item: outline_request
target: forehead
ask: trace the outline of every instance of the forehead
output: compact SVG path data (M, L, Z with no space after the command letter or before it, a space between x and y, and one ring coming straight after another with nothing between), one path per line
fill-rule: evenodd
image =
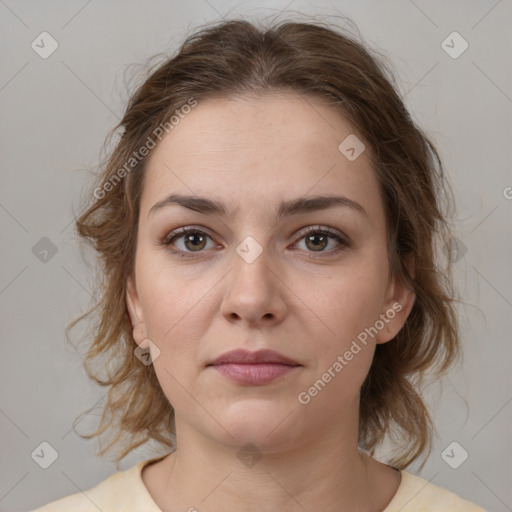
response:
M350 161L339 149L339 144L351 135L363 140L356 128L333 107L323 100L314 97L285 92L270 94L260 97L210 98L199 102L152 151L147 162L145 183L141 210L149 210L153 203L172 192L214 197L229 205L237 197L239 203L264 206L272 198L281 201L285 195L294 198L310 194L319 195L336 191L362 199L378 193L378 186L372 167L369 144L356 160Z
M226 159L232 162L235 156L233 149L241 149L240 157L245 158L251 152L263 160L266 154L278 148L283 154L283 158L298 158L303 154L314 156L324 151L327 146L331 146L330 154L336 154L338 145L346 136L358 132L353 125L323 99L291 92L277 92L258 97L215 97L202 100L186 115L182 117L179 123L159 145L159 149L177 149L183 156L190 155L202 156L208 153L210 158Z

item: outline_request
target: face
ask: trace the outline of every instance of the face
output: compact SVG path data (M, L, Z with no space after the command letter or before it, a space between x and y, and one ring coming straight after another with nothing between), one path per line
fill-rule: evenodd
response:
M413 294L389 277L384 206L371 162L369 143L357 158L339 143L358 132L343 116L322 101L289 93L258 98L216 99L202 100L150 154L142 193L134 280L129 278L127 298L137 344L152 349L154 369L162 389L175 410L178 437L187 431L227 445L242 446L246 441L269 451L300 445L325 433L357 425L359 391L370 367L376 344L390 341L401 328L412 306ZM270 349L282 357L262 352L259 364L246 364L231 355L212 366L219 357L238 349L253 353Z

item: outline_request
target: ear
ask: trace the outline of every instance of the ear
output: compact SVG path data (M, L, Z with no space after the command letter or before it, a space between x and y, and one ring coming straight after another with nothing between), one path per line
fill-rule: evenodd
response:
M413 307L416 297L415 292L405 284L393 277L390 282L388 289L384 306L380 316L380 319L385 326L379 331L376 337L376 343L381 344L385 343L393 339L403 327ZM411 276L414 276L414 262L410 257L406 262L407 268Z
M133 337L138 346L142 348L149 348L149 341L143 313L133 277L131 276L127 279L126 298L126 303L133 329Z

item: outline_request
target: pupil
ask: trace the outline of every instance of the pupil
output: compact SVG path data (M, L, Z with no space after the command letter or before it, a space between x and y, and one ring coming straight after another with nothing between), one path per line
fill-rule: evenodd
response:
M197 248L201 248L201 243L204 242L204 237L202 237L202 235L198 233L192 233L194 234L189 234L187 238L187 242L191 242L193 247ZM203 238L203 240L202 240L197 243L193 242L195 237L199 238Z
M308 241L312 242L313 241L316 239L321 238L325 242L326 237L325 236L320 234L315 234L317 235L311 235L308 237ZM325 248L325 243L320 247L321 248ZM318 245L314 245L314 247L318 248L319 247Z

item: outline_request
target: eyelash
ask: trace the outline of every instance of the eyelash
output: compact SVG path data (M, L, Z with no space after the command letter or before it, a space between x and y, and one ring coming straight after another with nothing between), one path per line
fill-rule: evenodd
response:
M351 243L348 238L343 236L337 232L328 227L313 226L302 232L299 241L311 234L318 234L325 235L336 240L340 244L337 248L324 252L322 251L316 254L313 251L308 258L315 259L321 257L326 254L329 255L335 254L342 250L351 246ZM199 254L205 251L197 251L198 255L194 254L194 252L187 252L170 248L173 242L174 241L190 233L198 234L202 234L211 239L211 238L208 234L196 227L191 226L177 229L170 233L161 241L161 245L169 248L170 252L181 258L197 258Z

